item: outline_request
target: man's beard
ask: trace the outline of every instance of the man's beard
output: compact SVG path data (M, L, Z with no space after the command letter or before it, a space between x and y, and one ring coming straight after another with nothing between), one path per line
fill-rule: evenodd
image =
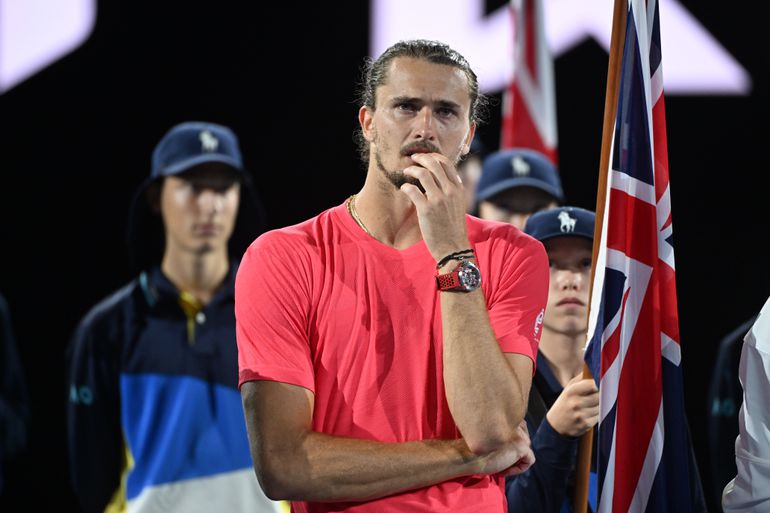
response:
M406 183L414 185L424 194L425 189L417 178L406 175L403 169L397 170L388 170L383 163L379 145L377 144L375 152L375 161L379 169L396 189L400 189ZM409 144L403 147L400 151L401 156L408 156L419 150L442 154L437 147L429 142L418 141ZM455 166L459 162L462 156L461 151L454 161ZM382 149L387 153L387 148Z
M400 190L401 186L407 183L417 186L423 194L426 192L417 178L406 176L403 170L388 170L383 164L379 149L375 151L375 160L378 168L395 188Z

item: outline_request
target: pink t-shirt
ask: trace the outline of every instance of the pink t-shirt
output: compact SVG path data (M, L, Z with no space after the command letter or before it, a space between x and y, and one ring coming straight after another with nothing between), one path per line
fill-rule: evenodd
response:
M313 430L327 434L388 442L460 438L460 434L452 418L446 400L443 379L440 296L435 283L435 261L422 241L404 250L397 250L368 236L349 215L343 203L301 224L263 234L247 249L237 274L235 307L240 376L239 383L256 380L272 380L305 387L314 393ZM491 324L503 352L524 354L535 360L548 288L548 260L542 244L508 225L467 217L469 239L476 253ZM295 512L370 512L397 511L422 512L504 512L505 498L500 477L470 476L364 503L293 503Z

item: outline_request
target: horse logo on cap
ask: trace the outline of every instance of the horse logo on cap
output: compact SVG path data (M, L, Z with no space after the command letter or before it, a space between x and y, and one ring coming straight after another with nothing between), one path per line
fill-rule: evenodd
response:
M528 176L530 173L530 166L528 162L521 156L517 155L518 156L513 157L511 161L514 176Z
M220 141L208 130L204 130L200 132L199 137L203 151L210 152L216 152Z
M560 227L560 231L563 233L567 233L574 232L577 219L570 216L567 211L561 211L558 216L558 218L561 224Z

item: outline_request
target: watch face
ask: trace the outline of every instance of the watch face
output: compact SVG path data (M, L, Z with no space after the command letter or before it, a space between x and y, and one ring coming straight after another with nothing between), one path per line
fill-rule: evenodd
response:
M458 272L458 279L460 283L465 289L467 291L472 291L479 287L481 283L481 277L479 269L473 263L463 260L461 268Z

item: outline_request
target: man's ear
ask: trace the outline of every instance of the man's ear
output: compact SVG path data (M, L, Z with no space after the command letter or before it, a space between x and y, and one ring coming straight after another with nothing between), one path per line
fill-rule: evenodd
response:
M463 156L467 155L470 151L471 143L475 134L476 128L477 126L475 122L471 122L470 128L463 145L462 152Z
M371 142L373 138L374 120L373 114L374 114L373 110L366 106L362 106L359 110L358 118L364 138L368 141Z

